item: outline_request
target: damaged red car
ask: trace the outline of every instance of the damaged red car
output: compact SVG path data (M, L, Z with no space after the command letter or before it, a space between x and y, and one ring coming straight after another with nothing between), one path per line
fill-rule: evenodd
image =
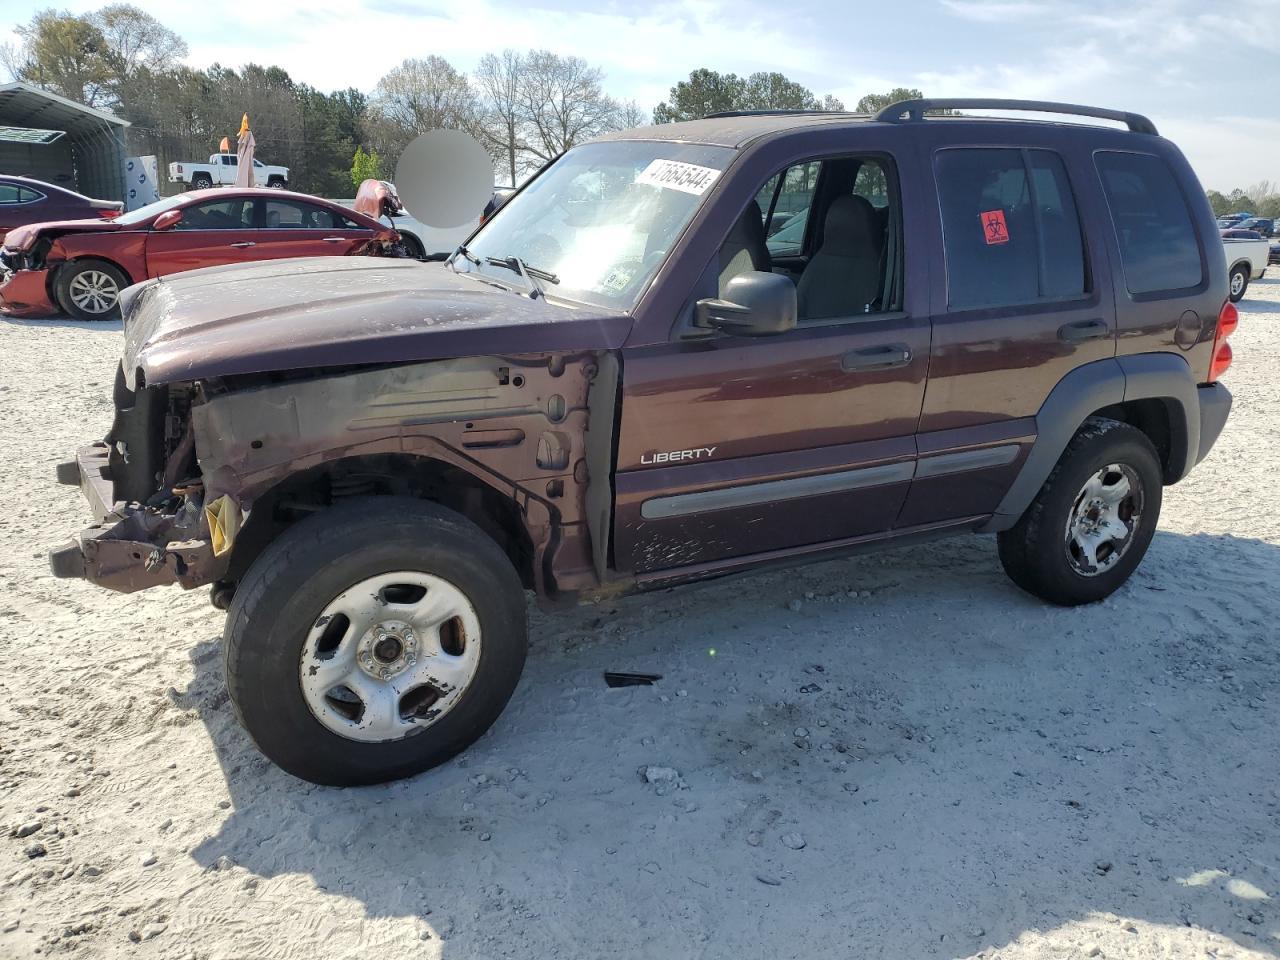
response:
M272 189L214 189L168 197L110 220L92 219L37 223L17 228L7 234L0 256L0 311L12 316L43 316L63 312L83 321L119 317L119 292L134 283L202 267L309 256L389 255L399 237L394 230L370 218L319 198Z

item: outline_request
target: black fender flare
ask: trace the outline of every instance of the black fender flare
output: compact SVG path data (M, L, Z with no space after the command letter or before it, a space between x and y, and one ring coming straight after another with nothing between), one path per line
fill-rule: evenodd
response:
M1037 436L1020 472L989 520L979 528L980 532L997 532L1013 527L1034 499L1074 435L1089 416L1107 407L1132 400L1157 399L1165 402L1170 428L1170 444L1166 483L1174 483L1186 476L1198 460L1200 449L1200 416L1197 383L1185 358L1175 353L1151 353L1104 359L1077 367L1059 381L1035 415Z

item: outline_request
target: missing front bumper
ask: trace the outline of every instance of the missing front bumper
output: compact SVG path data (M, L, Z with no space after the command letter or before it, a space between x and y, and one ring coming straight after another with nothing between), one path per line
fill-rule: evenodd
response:
M225 571L227 557L215 557L206 531L200 526L200 510L192 510L190 518L134 504L113 504L111 481L108 476L107 445L101 442L79 449L75 461L58 465L57 475L60 482L79 485L96 522L76 535L75 539L50 551L50 568L55 577L87 580L106 588L125 593L176 583L188 589L211 583Z

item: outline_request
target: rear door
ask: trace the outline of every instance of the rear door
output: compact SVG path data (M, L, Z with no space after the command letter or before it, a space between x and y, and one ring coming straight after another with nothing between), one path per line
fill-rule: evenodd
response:
M254 227L255 206L253 197L233 197L206 201L183 208L181 221L169 230L149 232L146 239L146 258L148 277L155 277L202 267L252 260L258 232Z
M721 334L689 342L674 333L671 342L623 349L622 407L617 457L614 553L618 569L640 573L718 563L855 538L892 528L906 495L915 460L914 433L923 398L929 343L926 287L909 279L923 268L924 249L902 227L920 217L921 196L907 130L894 129L870 137L862 130L844 130L829 137L848 146L797 158L716 199L743 216L777 217L785 191L788 222L807 221L798 244L782 248L773 232L775 269L800 279L801 315L796 329L773 337L746 338ZM836 237L818 228L835 203L858 208L858 228ZM710 285L694 296L716 296L716 267L727 260L722 252L709 268ZM826 242L842 256L819 260ZM876 273L869 294L861 279L868 270Z
M263 199L264 217L253 255L254 259L270 259L312 256L350 255L372 239L374 231L327 207L288 197Z
M933 198L928 235L938 265L931 278L932 342L929 375L918 435L920 463L899 523L908 526L992 512L1013 480L1034 439L1036 413L1057 383L1074 368L1116 354L1114 302L1101 229L1103 213L1091 184L1091 162L1087 150L1060 149L1062 138L1030 124L983 124L984 135L956 141L952 123L920 123Z

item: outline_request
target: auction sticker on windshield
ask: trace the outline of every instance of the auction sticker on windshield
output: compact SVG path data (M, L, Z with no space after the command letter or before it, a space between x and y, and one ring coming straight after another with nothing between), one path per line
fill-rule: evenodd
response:
M655 159L642 171L636 177L635 182L667 189L672 189L695 195L701 195L714 183L721 171L712 168L666 159Z

